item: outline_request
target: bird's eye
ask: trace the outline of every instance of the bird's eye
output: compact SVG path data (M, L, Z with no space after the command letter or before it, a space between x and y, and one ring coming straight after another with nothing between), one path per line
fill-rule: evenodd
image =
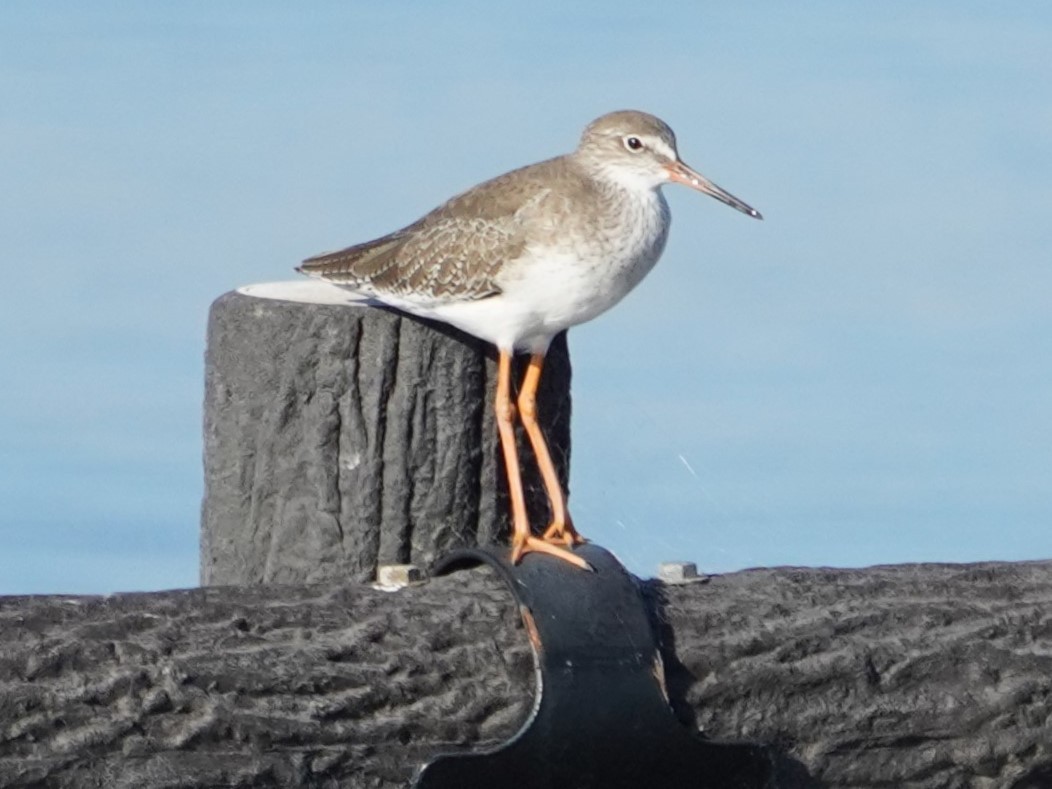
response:
M644 148L643 142L637 137L633 136L624 138L623 143L627 149L634 152L638 152Z

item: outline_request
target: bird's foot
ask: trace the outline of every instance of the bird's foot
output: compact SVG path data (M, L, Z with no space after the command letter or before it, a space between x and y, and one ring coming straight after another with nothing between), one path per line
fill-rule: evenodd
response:
M517 539L513 540L511 559L513 564L517 564L525 554L533 552L542 553L558 558L584 570L593 571L591 565L586 561L565 548L555 544L547 539L530 535L521 540Z
M587 541L577 532L568 516L565 522L554 521L545 531L543 535L543 539L549 542L560 542L568 547L584 544Z

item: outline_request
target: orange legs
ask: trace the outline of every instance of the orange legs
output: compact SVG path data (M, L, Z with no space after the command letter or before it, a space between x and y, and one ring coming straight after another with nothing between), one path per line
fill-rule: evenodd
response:
M584 542L573 528L566 507L565 497L546 443L536 419L536 392L544 360L543 354L532 354L517 403L519 416L535 454L552 511L552 522L541 538L532 535L527 516L514 430L516 408L511 399L511 353L500 350L498 361L498 378L495 402L497 424L507 473L513 520L512 560L515 564L528 552L540 552L555 556L584 569L591 569L587 562L559 545L570 546Z
M519 415L534 452L551 507L552 522L544 534L545 540L558 540L569 546L580 544L584 542L573 527L566 505L565 495L542 432L536 418L536 395L544 360L543 354L532 354L520 392L518 402Z

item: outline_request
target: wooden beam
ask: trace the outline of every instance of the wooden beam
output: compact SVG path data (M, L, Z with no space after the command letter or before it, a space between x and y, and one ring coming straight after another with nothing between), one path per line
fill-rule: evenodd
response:
M534 679L530 647L510 595L492 572L481 568L388 593L362 585L257 586L91 597L0 597L0 786L285 786L404 787L418 764L441 749L497 746L517 730L531 708ZM682 721L716 739L752 739L776 746L781 756L778 787L1047 787L1052 773L1052 562L1006 564L910 565L853 570L786 568L744 571L681 587L648 582L643 588L662 633L667 676L675 710Z

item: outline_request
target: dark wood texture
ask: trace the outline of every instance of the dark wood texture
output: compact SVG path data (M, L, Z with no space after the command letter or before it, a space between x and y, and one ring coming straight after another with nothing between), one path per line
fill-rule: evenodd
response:
M365 586L253 586L96 597L0 597L0 787L404 787L420 762L439 749L496 745L515 732L529 711L534 679L528 642L509 594L493 574L479 569L388 594ZM876 787L1037 789L1052 786L1052 563L899 566L852 570L782 568L735 573L690 586L644 586L662 632L667 674L677 716L715 739L747 738L773 744L781 755L777 787Z
M204 416L205 495L202 514L201 577L203 585L373 580L377 564L415 563L426 566L451 549L504 540L508 530L508 506L492 406L496 367L493 347L445 325L416 319L388 309L280 301L230 292L212 304L208 330ZM538 396L539 416L564 479L568 476L570 437L570 367L564 334L552 344ZM531 455L523 453L529 507L535 523L547 523L547 506Z

